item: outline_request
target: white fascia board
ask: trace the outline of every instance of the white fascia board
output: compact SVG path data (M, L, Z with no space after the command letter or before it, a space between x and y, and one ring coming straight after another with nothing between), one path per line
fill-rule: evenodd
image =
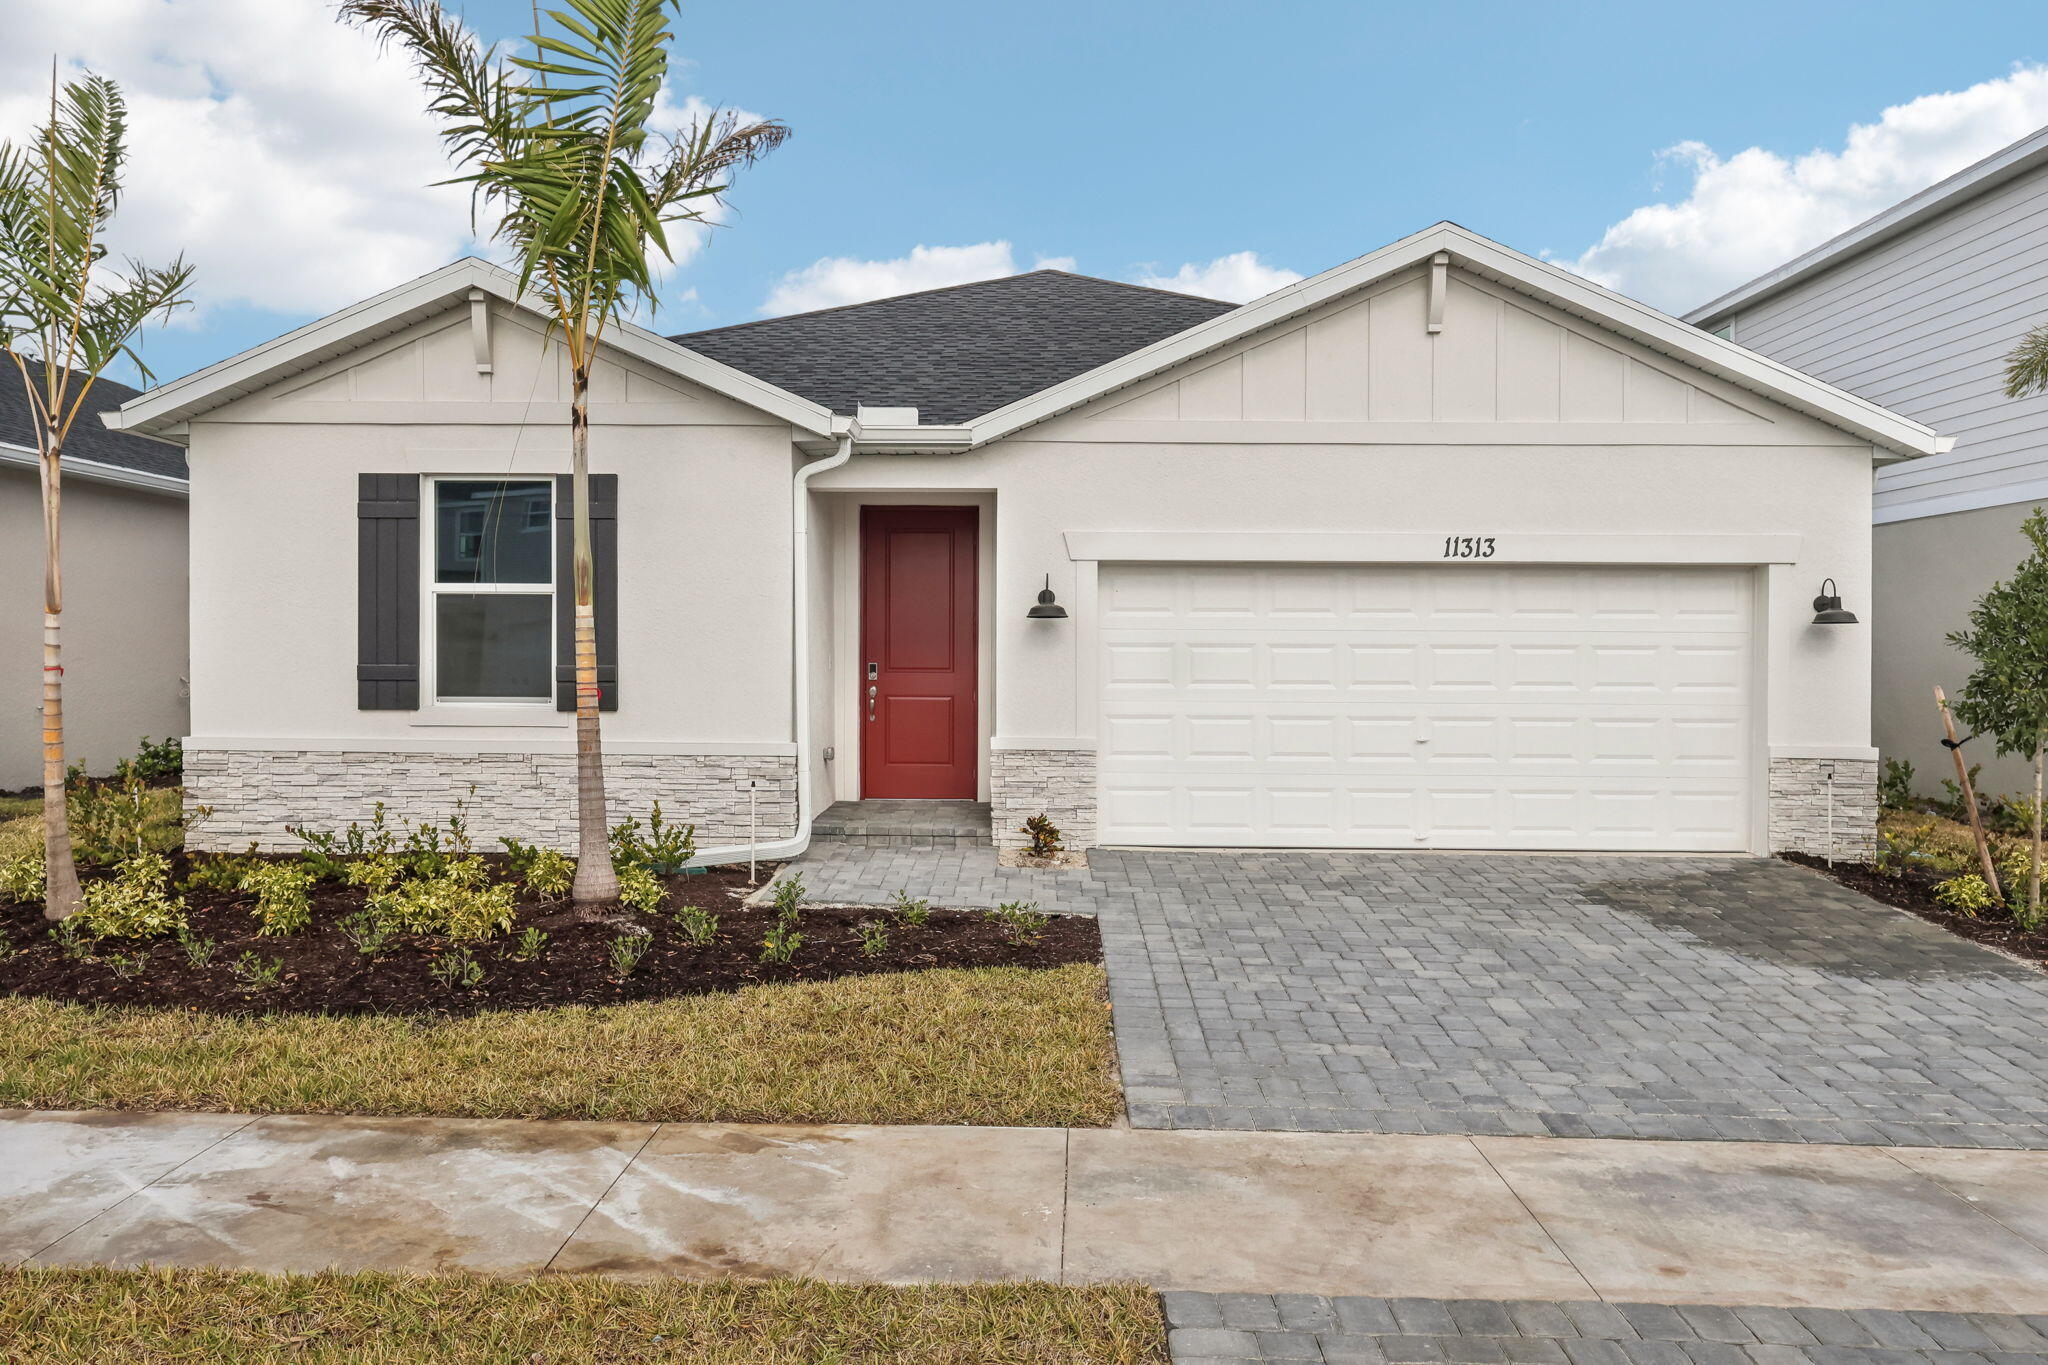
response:
M465 258L175 381L146 392L102 418L110 428L167 436L195 415L238 398L419 321L462 300L470 289L480 289L509 304L548 318L545 301L537 292L518 293L516 275L478 258ZM797 429L829 434L830 410L702 355L636 325L621 321L608 326L605 345L791 423Z
M61 459L64 477L152 492L178 498L189 498L189 484L186 480L67 455ZM0 465L40 470L40 454L32 449L0 441Z
M1446 221L981 417L971 424L972 445L981 446L1275 325L1446 252L1457 265L1716 376L1821 420L1900 457L1942 453L1954 444L1926 426L1608 290L1566 270L1512 250Z
M971 428L962 425L881 427L861 422L854 447L861 454L949 454L966 452L974 444Z
M1704 328L1718 325L1743 309L1820 272L1849 257L1875 247L1948 210L2048 162L2048 128L2043 128L1917 193L1784 264L1684 314L1684 322Z

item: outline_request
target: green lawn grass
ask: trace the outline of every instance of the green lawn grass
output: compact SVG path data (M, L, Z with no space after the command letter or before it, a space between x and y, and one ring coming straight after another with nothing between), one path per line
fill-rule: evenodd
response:
M1148 1365L1165 1361L1164 1330L1155 1295L1137 1286L1066 1287L1032 1284L910 1287L837 1285L806 1281L701 1284L555 1277L528 1280L352 1274L280 1277L244 1272L27 1269L0 1272L0 1338L9 1359L48 1365L119 1361L127 1365L522 1365L851 1365Z
M81 1006L21 997L0 997L0 1108L90 1108L732 1122L1093 1126L1112 1122L1120 1108L1104 973L1092 964L1051 969L1000 968L879 974L614 1006L506 1011L436 1022L385 1016L217 1016L178 1010Z

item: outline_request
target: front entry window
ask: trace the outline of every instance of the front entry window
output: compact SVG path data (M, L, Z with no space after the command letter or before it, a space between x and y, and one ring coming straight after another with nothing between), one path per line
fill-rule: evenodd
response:
M434 524L429 581L436 699L460 702L550 702L554 665L554 533L551 483L543 480L446 479L434 479Z

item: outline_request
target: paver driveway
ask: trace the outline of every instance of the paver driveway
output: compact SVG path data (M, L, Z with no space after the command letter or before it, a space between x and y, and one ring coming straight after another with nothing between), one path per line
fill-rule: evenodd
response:
M1532 855L1093 852L1093 871L1046 883L1049 909L1071 895L1101 913L1130 1118L1140 1126L1735 1139L2048 1148L2048 977L1776 859Z

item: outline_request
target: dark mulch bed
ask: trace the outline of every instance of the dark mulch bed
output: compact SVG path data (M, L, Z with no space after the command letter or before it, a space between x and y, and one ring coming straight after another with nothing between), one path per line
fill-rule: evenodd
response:
M1818 871L1839 883L1883 903L1897 907L1962 937L1996 948L2048 968L2048 930L2026 931L2000 911L1994 917L1974 918L1955 911L1935 900L1934 888L1950 874L1905 869L1897 876L1886 876L1868 864L1837 861L1831 866L1823 859L1809 854L1786 852L1778 856Z
M621 911L612 923L581 923L565 905L521 901L511 934L465 946L486 973L476 990L451 987L432 975L432 964L456 947L434 939L395 938L377 958L363 957L336 925L363 904L361 890L322 882L314 891L312 924L294 935L258 936L249 894L194 890L186 894L191 933L217 943L211 961L195 968L175 939L103 942L89 961L68 957L51 937L39 907L0 902L0 992L69 1002L171 1007L216 1014L304 1013L457 1016L491 1010L613 1004L729 990L760 983L822 980L854 974L987 966L1049 967L1101 960L1098 927L1090 917L1053 916L1035 943L1013 944L1004 925L979 912L934 910L923 927L908 927L881 912L805 907L797 924L804 941L789 965L759 962L763 935L775 921L774 911L740 906L748 888L743 870L715 869L704 875L664 879L670 893L662 914ZM619 980L610 959L610 945L628 924L649 930L652 943L631 974ZM720 923L715 941L700 947L684 935L670 914L685 903L715 911ZM244 951L283 962L277 985L251 988L228 968ZM522 928L539 927L550 936L539 960L519 963L509 956ZM870 918L888 926L888 948L874 957L862 955L859 925ZM139 969L111 960L142 952Z

